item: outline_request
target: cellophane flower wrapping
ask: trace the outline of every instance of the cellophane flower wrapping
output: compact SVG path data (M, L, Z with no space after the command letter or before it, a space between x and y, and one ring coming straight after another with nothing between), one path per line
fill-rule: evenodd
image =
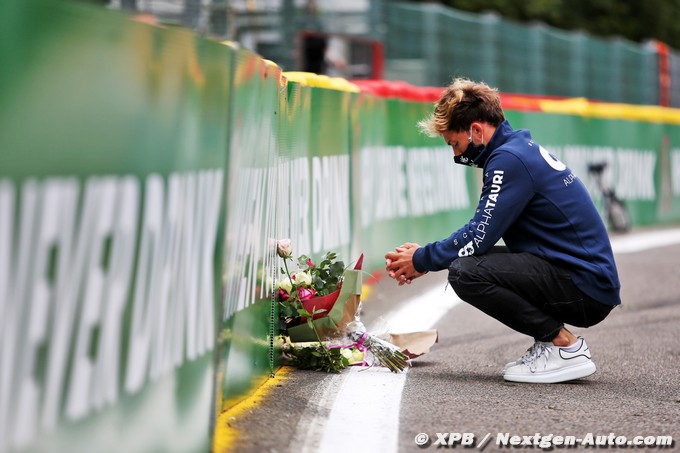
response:
M377 363L388 368L392 372L397 373L403 371L406 367L410 366L410 360L408 356L402 352L399 347L369 332L357 316L354 321L347 323L343 329L343 332L355 347L366 354L364 361L370 364Z

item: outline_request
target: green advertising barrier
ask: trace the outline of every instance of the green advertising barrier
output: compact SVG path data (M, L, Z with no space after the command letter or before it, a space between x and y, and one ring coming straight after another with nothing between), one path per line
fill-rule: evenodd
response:
M657 190L657 198L658 200L656 208L657 216L656 221L652 224L677 224L680 220L680 127L676 126L673 127L665 125L663 129L663 134L659 142L659 148L658 169L655 173L655 179Z
M386 103L385 99L363 94L353 94L353 103L350 111L352 128L350 132L352 143L352 189L351 200L353 208L352 236L353 254L365 253L364 257L367 269L377 268L383 262L359 247L374 243L379 246L383 243L394 243L397 239L374 234L376 230L370 227L376 222L376 216L382 216L382 211L377 211L377 203L393 205L389 200L396 198L403 192L403 187L399 184L394 184L391 191L382 191L380 181L373 177L375 169L385 169L389 161L389 151L385 145L385 139L387 132ZM379 193L386 193L385 198L380 198ZM391 231L385 231L386 235L390 235ZM387 184L390 179L382 181Z
M349 133L351 93L337 90L313 87L295 82L288 82L288 100L280 147L281 152L277 179L282 183L279 192L279 220L281 224L278 238L291 238L294 258L304 254L316 260L329 251L334 251L348 264L351 259L350 248L353 209L350 203L351 183L350 137Z
M275 251L271 240L278 235L279 228L278 171L277 173L280 119L285 113L285 96L279 95L285 87L282 83L279 69L268 65L259 57L242 49L236 52L233 78L228 169L226 181L227 191L226 203L227 233L225 237L222 281L224 287L217 348L216 403L218 414L245 397L263 378L273 373L275 366L271 342L273 335L271 290Z
M168 30L135 23L118 14L82 4L34 0L6 0L0 6L0 451L121 452L203 452L209 450L214 369L213 356L217 307L220 303L224 198L223 193L232 70L230 49L180 30Z
M348 264L359 257L349 257L351 236L352 212L350 204L350 157L351 153L349 112L351 97L349 92L314 87L310 87L311 94L309 139L308 144L308 156L310 167L310 189L311 197L310 222L311 256L317 258L329 251L334 251Z

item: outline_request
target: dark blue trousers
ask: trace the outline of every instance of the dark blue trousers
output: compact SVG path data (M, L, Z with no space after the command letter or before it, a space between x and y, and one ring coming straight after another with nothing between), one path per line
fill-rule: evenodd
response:
M462 257L453 261L449 269L449 283L461 299L516 331L532 336L537 341L552 341L565 324L581 327L589 327L602 321L611 311L612 307L599 303L581 292L572 281L570 276L565 270L529 253L509 253L505 247L495 247L485 255Z

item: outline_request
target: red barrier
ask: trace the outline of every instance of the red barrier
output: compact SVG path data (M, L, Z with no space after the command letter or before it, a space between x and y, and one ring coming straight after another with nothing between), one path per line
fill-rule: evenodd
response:
M372 94L380 97L391 98L396 98L409 101L422 102L435 102L439 97L444 89L443 87L421 87L413 85L403 81L379 80L351 80L355 85L359 86L362 92Z
M379 80L352 80L351 82L359 87L361 92L385 98L395 98L408 101L421 102L436 102L444 91L445 87L421 87L413 85L403 81ZM527 94L501 93L501 103L504 109L520 111L542 111L540 102L543 100L561 100L567 98L556 96L546 96Z

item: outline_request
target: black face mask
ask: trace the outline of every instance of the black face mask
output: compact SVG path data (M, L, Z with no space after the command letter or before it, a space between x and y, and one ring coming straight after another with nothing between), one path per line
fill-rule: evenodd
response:
M483 134L482 137L482 143L478 145L475 145L472 140L472 134L470 129L469 144L464 152L460 155L456 156L454 154L454 162L456 163L473 167L478 167L474 162L479 156L485 148Z

